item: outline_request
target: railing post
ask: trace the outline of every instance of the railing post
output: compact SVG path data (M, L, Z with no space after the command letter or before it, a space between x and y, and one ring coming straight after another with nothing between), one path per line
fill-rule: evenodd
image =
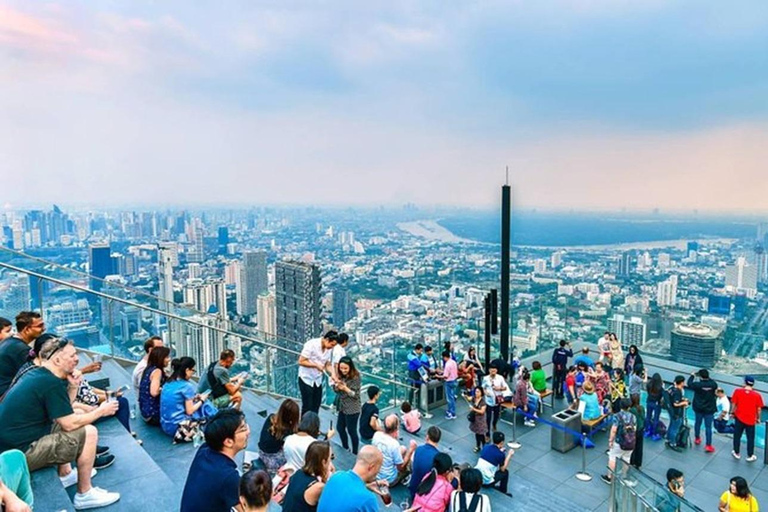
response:
M271 394L271 384L270 384L272 372L271 371L271 351L270 347L265 349L266 359L266 365L265 363L266 371L266 388L267 394Z
M37 277L37 281L38 293L40 304L40 313L44 320L44 307L43 292L44 294L43 280L39 277Z
M592 475L587 471L586 464L586 447L587 437L586 433L582 432L581 438L582 458L582 467L580 471L576 474L576 478L582 481L587 482L592 480ZM612 488L614 484L615 486L615 481L612 481Z
M110 353L113 358L115 354L114 349L115 349L114 344L114 335L113 312L113 300L109 298L107 302L108 308L109 335Z
M517 441L516 428L516 416L517 408L513 406L512 411L513 416L512 423L512 441L508 443L509 447L516 450L522 447L521 443ZM501 411L499 411L499 415L501 415ZM501 406L496 406L499 407Z

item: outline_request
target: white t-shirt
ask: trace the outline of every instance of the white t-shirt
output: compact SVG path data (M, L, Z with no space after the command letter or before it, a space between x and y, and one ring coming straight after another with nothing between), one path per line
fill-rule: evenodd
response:
M132 373L132 379L133 387L135 391L137 398L139 394L141 380L143 373L147 366L147 360L144 356L137 364Z
M346 352L345 348L338 344L332 349L331 361L334 366L339 363L341 358L346 356Z
M398 474L397 464L402 464L404 460L400 448L399 442L391 436L380 431L374 433L371 444L376 447L382 452L383 460L381 468L376 479L384 479L391 483L395 480Z
M496 401L495 397L497 396L507 397L513 395L506 381L503 376L498 374L493 378L489 375L487 375L483 378L482 385L484 391L486 404L490 406L496 406ZM500 387L505 388L501 391L495 391L493 387Z
M283 448L287 466L292 468L297 471L303 467L305 460L306 452L310 444L316 440L316 439L308 435L303 435L293 434L286 437Z
M332 350L323 350L321 337L308 340L304 345L300 355L312 362L321 364L323 366L329 362L332 354ZM312 386L318 386L322 385L323 372L315 368L310 368L299 365L298 376L305 384Z
M729 419L727 417L730 411L730 402L727 396L723 396L716 399L717 411L717 418L720 418L721 413L725 413L725 419Z
M490 501L488 497L482 494L479 494L480 498L475 512L492 512ZM460 491L456 490L451 493L449 512L460 512L460 501L459 497ZM465 493L467 509L468 508L475 494L473 493Z

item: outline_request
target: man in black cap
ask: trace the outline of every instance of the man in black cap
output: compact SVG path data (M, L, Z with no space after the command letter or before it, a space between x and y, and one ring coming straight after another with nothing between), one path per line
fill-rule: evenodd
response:
M696 446L701 444L701 427L703 422L705 426L705 451L712 454L715 450L712 444L712 431L714 415L717 410L717 400L716 391L718 386L716 382L710 378L708 370L702 369L697 372L690 375L687 382L687 387L694 392L692 407L695 415L695 422L694 429L695 441Z

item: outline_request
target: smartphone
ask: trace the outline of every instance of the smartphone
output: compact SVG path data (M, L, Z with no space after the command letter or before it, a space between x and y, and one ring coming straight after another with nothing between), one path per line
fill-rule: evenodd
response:
M210 395L211 391L209 390L199 395L199 400L204 402L205 401L207 400Z
M127 385L122 385L116 390L114 392L115 395L119 395L123 394L129 390L131 388Z
M333 420L330 420L329 430L333 430Z

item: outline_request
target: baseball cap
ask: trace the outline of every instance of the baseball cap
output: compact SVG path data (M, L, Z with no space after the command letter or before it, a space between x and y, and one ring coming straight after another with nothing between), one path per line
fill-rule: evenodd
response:
M744 380L745 384L750 385L754 385L755 381L755 379L753 376L749 375L747 376L745 376Z

